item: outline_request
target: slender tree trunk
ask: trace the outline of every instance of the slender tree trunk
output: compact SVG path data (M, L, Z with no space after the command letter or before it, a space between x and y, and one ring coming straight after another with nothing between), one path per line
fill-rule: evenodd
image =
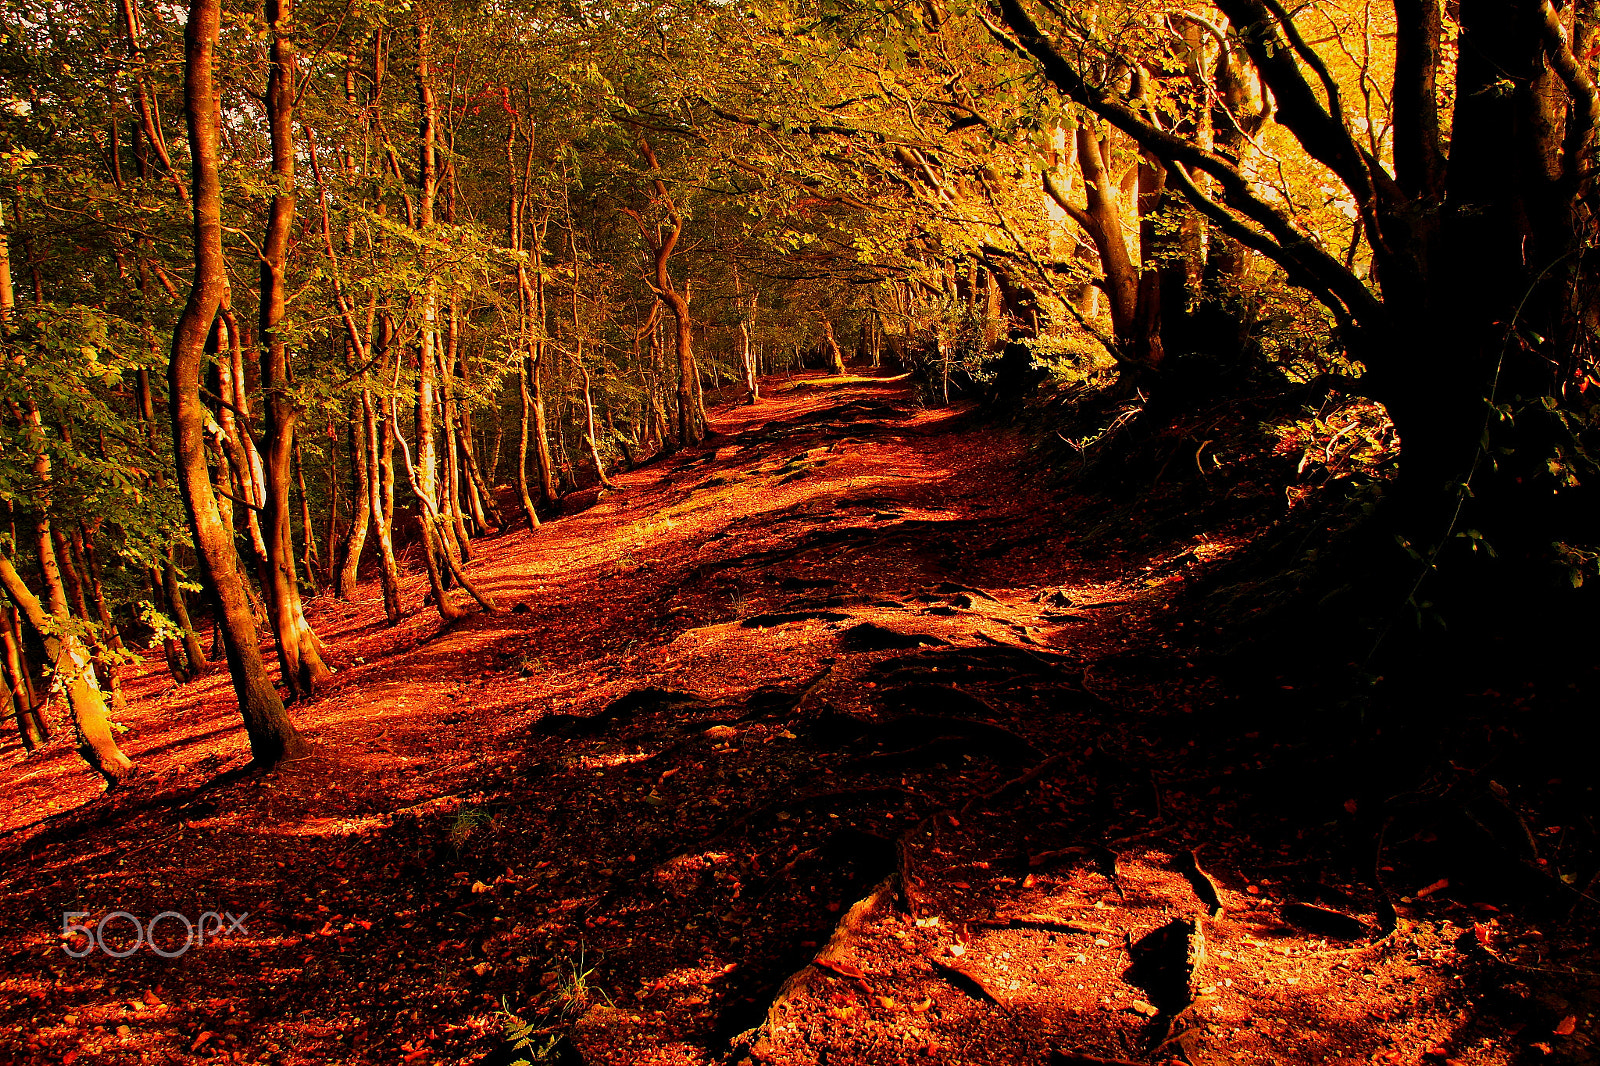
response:
M5 614L0 620L0 649L3 653L3 661L5 680L16 719L21 741L30 752L49 740L50 734L47 726L38 712L24 658L15 608L8 605L0 608Z
M183 685L192 679L192 675L187 666L182 644L171 635L164 635L161 642L164 658L171 676L176 684ZM151 595L150 604L155 607L166 602L160 568L152 566L146 569L146 581ZM169 620L173 619L173 615L169 608L167 615Z
M830 362L830 368L834 374L843 375L846 370L841 351L836 339L831 320L824 316L823 321L825 339L828 347Z
M448 319L447 343L442 351L439 384L442 423L444 432L444 493L447 504L446 512L464 560L470 558L469 533L462 510L464 487L460 459L461 450L457 429L457 408L454 393L454 365L459 354L458 301L452 296ZM480 522L477 531L481 533L484 527Z
M328 460L326 464L327 483L326 530L324 540L328 553L324 576L331 587L336 584L339 565L339 513L341 500L339 489L339 457L338 438L331 419L327 427L327 436L329 443ZM360 509L359 502L352 510L350 526L354 525L354 512Z
M417 452L414 464L403 436L400 440L413 490L417 497L425 566L436 608L446 623L464 616L466 612L452 604L446 594L446 560L452 560L446 528L439 509L437 446L434 431L438 297L436 280L431 273L424 281L421 299L421 333L418 354L418 374L414 412ZM418 10L416 78L419 120L418 227L425 231L434 225L437 184L437 113L431 78L431 16Z
M292 130L292 112L297 90L297 61L290 29L293 0L266 0L265 15L270 28L270 59L266 103L272 153L272 175L276 183L261 253L260 335L265 448L265 493L262 520L267 562L267 595L284 684L297 696L308 696L332 674L321 658L320 642L305 617L295 567L290 492L296 480L295 432L301 410L290 392L288 345L282 329L287 303L287 258L295 207L295 149Z
M262 662L255 625L238 568L231 530L222 525L210 479L204 443L206 413L199 395L200 372L207 338L218 315L227 283L223 258L219 166L220 115L212 68L220 26L220 0L191 0L186 27L185 110L191 149L194 270L191 292L175 330L168 372L175 466L198 557L201 578L217 605L218 619L230 669L255 761L263 766L304 754L305 744L287 715Z
M394 457L394 424L386 417L379 424L370 389L362 389L361 399L364 431L368 453L369 483L369 505L380 550L380 578L387 620L392 626L403 616L400 591L400 574L393 543L393 520L395 504ZM380 360L388 346L389 324L386 316L380 328Z
M741 364L744 375L744 383L747 394L747 402L753 404L760 401L758 371L756 354L751 344L750 328L748 318L742 316L739 324L741 347Z
M529 386L531 360L526 356L519 356L518 361L518 379L520 403L519 438L516 480L521 506L531 528L538 528L541 523L530 494L528 478L528 449L532 403Z
M359 578L359 567L363 550L372 522L372 505L367 443L363 420L353 417L348 424L348 437L352 468L352 521L342 549L342 560L337 577L337 594L342 599L348 600L354 597Z
M399 440L411 485L419 501L424 538L442 536L443 519L431 497L423 491L418 466L413 462L409 446L401 436ZM430 583L441 618L448 624L465 616L467 612L448 601L442 577L439 572L440 560L428 556ZM442 561L456 581L477 601L485 612L496 611L496 604L490 596L483 592L466 576L456 558L448 552L441 552ZM391 419L398 419L397 411L391 405Z
M590 456L600 485L608 489L614 489L615 485L608 479L597 443L597 433L590 384L590 377L586 368L582 367L580 363L583 380L583 389L586 417L586 440Z
M484 530L501 528L505 522L494 501L492 491L477 461L477 449L473 442L473 427L470 415L463 404L458 404L458 439L462 448L462 458L469 505L474 521Z
M316 595L318 590L314 574L320 565L320 559L315 544L314 529L305 479L301 445L296 441L292 459L300 504L303 552L302 557L302 565L312 589L312 594Z
M546 347L546 308L544 278L541 270L535 281L535 306L540 326L532 341L534 353L529 361L529 379L531 386L530 404L533 417L532 427L535 465L540 485L540 505L548 507L554 506L559 498L555 478L555 469L550 449L542 382Z
M491 488L484 477L477 458L478 448L474 430L472 412L465 398L470 392L470 357L459 351L452 374L459 387L455 389L456 401L455 423L457 440L460 449L465 495L472 519L482 532L502 527L503 520L494 501Z
M121 634L114 622L104 589L103 578L98 556L94 543L94 525L85 527L80 522L80 528L74 534L75 551L82 557L84 573L89 582L89 592L107 644L116 651L126 651L126 646Z
M173 551L169 548L162 567L162 588L173 620L179 628L190 680L198 677L207 669L208 661L200 637L193 626L184 591L179 583L173 560Z

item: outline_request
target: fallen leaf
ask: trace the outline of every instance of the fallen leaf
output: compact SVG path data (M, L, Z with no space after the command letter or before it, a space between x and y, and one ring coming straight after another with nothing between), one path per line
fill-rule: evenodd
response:
M861 969L848 961L824 959L818 959L813 962L819 967L835 973L841 976L853 979L864 979L865 975Z
M1553 1029L1554 1035L1563 1036L1570 1036L1575 1032L1577 1020L1574 1015L1568 1015L1561 1020Z

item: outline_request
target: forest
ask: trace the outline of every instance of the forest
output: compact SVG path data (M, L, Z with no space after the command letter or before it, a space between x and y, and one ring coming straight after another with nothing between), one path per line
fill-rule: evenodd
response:
M625 0L7 0L0 29L0 1062L24 1064L897 1064L1575 1064L1600 1062L1600 773L1582 731L1600 705L1600 4L1587 0Z

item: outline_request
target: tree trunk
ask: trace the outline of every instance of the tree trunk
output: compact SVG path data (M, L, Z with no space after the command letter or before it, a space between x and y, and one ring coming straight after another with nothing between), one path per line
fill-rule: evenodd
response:
M338 574L340 537L339 518L340 503L338 439L332 419L327 423L328 455L326 466L327 481L325 543L328 553L324 577L331 587L336 584ZM359 502L352 510L350 525L354 524L354 512L360 509Z
M200 638L193 626L184 591L179 582L173 562L173 551L169 548L162 567L162 587L173 620L179 628L190 680L198 677L207 669L208 661Z
M303 551L301 561L314 597L318 592L315 574L320 565L320 558L315 544L314 529L305 479L302 448L297 440L293 452L293 465L300 506ZM332 513L334 500L330 498L329 506Z
M210 479L204 443L206 413L199 396L200 372L207 340L219 312L227 284L221 238L221 185L218 173L220 118L212 67L220 26L220 0L192 0L185 29L185 110L191 150L194 269L191 291L176 327L168 370L175 466L198 557L201 580L214 599L231 674L255 760L260 766L299 756L307 750L268 677L233 546L232 531L222 525Z
M90 655L73 631L58 573L52 578L55 562L45 521L40 560L51 602L49 613L16 572L9 556L0 555L0 585L42 639L47 653L54 663L59 682L65 689L79 741L79 752L92 769L104 777L108 789L116 788L136 770L133 763L119 750L107 716L105 702L94 675Z
M447 502L446 513L464 561L470 557L470 539L462 508L465 485L460 462L461 449L457 431L457 411L453 384L455 363L458 356L459 335L457 299L452 296L448 319L447 342L441 352L441 364L438 382L441 401L441 414L444 433L444 496ZM483 531L483 523L478 523L478 533Z
M597 445L597 434L590 385L590 378L587 368L583 368L580 361L580 369L583 376L584 398L586 417L586 442L599 484L608 489L614 489L615 485L608 478Z
M652 230L636 212L627 211L635 220L654 256L654 287L657 295L671 311L675 322L674 340L678 374L677 395L679 444L689 446L700 442L702 435L694 397L696 370L693 351L692 323L687 296L678 292L668 270L669 260L682 236L684 222L662 179L658 177L653 180L657 202L666 208L670 225L665 233ZM653 149L647 140L641 139L640 147L651 170L659 172L660 167Z
M6 605L0 609L5 614L0 619L0 650L3 654L4 677L16 719L21 741L27 750L34 750L50 739L49 729L38 712L21 642L16 610L12 605Z
M102 573L97 552L94 545L94 529L99 523L98 518L95 523L86 527L80 523L80 527L74 534L74 549L82 557L84 574L89 581L89 591L108 646L117 651L126 651L126 645L113 619L105 593Z
M342 547L342 561L337 575L336 592L340 599L350 600L355 594L359 578L359 565L372 520L373 511L366 436L362 419L352 417L348 424L347 434L352 468L352 511L351 524Z
M368 454L369 482L369 505L380 549L380 577L387 620L392 626L403 616L400 591L400 574L393 543L393 519L395 503L394 458L394 422L386 416L379 425L370 389L363 388L361 398L364 433ZM379 342L380 361L388 347L389 322L386 315L380 325Z
M470 406L459 394L456 403L456 430L461 456L467 500L474 521L482 531L501 528L503 520L494 501L491 487L483 474L478 461L478 449ZM470 360L463 352L456 361L455 377L460 383L462 391L470 387Z
M529 384L531 360L526 355L518 357L518 377L520 405L518 459L517 463L516 480L521 506L531 528L538 528L541 523L530 494L527 472L529 435L532 406Z
M835 336L831 320L824 316L823 321L824 334L828 349L830 361L830 369L834 374L843 375L846 369L843 359L841 350Z
M741 365L744 376L744 384L747 394L747 403L754 404L760 400L759 385L759 357L752 345L750 327L756 308L757 294L752 291L747 303L741 299L739 324Z
M465 612L452 604L446 595L447 566L453 559L449 544L450 535L440 514L437 447L434 420L437 357L438 297L436 280L430 272L423 285L416 399L414 409L417 452L414 464L403 436L400 440L413 490L417 497L425 566L436 608L446 623L464 617ZM418 11L416 77L419 120L418 228L425 231L434 225L437 184L437 113L431 78L431 19L426 13Z
M297 90L297 60L290 32L293 0L266 0L265 14L271 33L269 70L266 100L275 188L261 253L260 318L260 375L264 403L265 493L262 520L267 565L265 588L284 682L294 695L305 697L332 675L320 656L320 642L305 618L295 567L290 493L295 480L295 430L301 410L290 392L288 349L282 326L287 304L286 262L295 209L295 147L293 143L292 112Z
M96 677L103 692L109 693L111 707L116 714L126 713L126 704L115 662L105 631L96 629L90 614L84 578L85 569L81 554L81 541L67 535L58 528L52 528L51 535L55 547L58 566L66 587L70 612L85 624Z
M535 282L536 308L540 324L539 331L533 338L533 354L529 362L529 375L531 387L530 403L533 417L532 427L535 464L540 484L540 505L548 507L554 506L560 499L556 484L554 464L550 448L542 381L545 362L544 355L546 349L545 316L546 311L542 271Z

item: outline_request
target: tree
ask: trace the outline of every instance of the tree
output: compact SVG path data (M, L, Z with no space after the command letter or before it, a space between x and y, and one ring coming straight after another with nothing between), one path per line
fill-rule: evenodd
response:
M262 766L302 755L307 749L268 677L260 653L256 628L239 570L231 530L222 521L210 477L205 448L205 410L199 395L201 369L208 343L215 344L227 288L222 246L222 198L219 174L220 116L212 68L220 29L220 0L191 0L185 32L184 109L190 144L194 266L190 293L174 333L167 375L177 477L198 557L201 577L215 607L233 683L255 761Z
M1125 66L1117 77L1095 80L1077 55L1107 56L1106 38L1071 19L1049 37L1021 0L995 0L992 10L1011 34L990 23L1005 45L1031 57L1057 90L1130 138L1156 161L1192 206L1230 239L1268 258L1318 298L1337 322L1340 340L1368 372L1350 384L1384 403L1401 435L1398 527L1427 555L1454 531L1468 482L1485 491L1486 433L1515 405L1516 462L1502 465L1493 496L1532 498L1516 484L1552 486L1537 468L1551 461L1559 471L1583 462L1561 413L1582 354L1592 289L1581 250L1592 237L1588 206L1597 97L1594 81L1570 42L1570 18L1542 0L1464 1L1456 21L1460 54L1453 81L1440 43L1445 27L1443 8L1432 0L1394 5L1395 53L1388 87L1394 104L1392 160L1357 137L1339 80L1290 14L1272 0L1217 0L1228 22L1227 55L1245 55L1276 103L1276 119L1349 200L1371 253L1371 279L1334 255L1235 157L1159 120L1158 110L1137 96ZM1438 96L1443 90L1456 101L1447 148Z

